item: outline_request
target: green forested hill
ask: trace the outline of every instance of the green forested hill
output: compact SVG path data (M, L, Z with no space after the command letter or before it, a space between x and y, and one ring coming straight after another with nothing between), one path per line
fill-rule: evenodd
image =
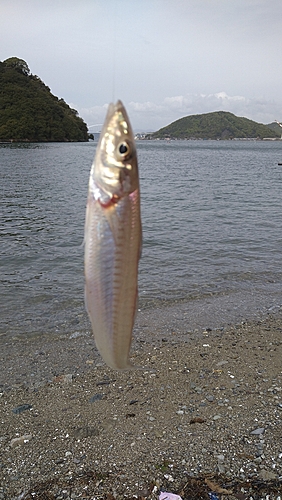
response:
M220 111L204 114L187 116L178 120L150 135L151 138L161 138L196 139L223 139L248 138L281 137L275 131L268 128L267 126L242 117L238 117L229 112Z
M14 57L0 63L0 141L22 141L37 142L88 141L87 124L79 117L77 111L70 108L63 99L59 99L51 93L49 87L46 86L38 76L31 74L26 62Z
M273 122L267 125L267 127L268 127L276 132L277 132L277 133L281 138L282 134L282 128L277 124L279 123Z

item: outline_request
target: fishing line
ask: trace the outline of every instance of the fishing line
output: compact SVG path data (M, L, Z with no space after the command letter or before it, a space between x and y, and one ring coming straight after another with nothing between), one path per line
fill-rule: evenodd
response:
M113 15L113 49L112 54L113 52L112 71L112 102L115 102L115 88L116 68L116 60L117 40L117 28L118 24L117 19L117 15L118 9L117 11L118 4L118 0L115 0L114 4Z

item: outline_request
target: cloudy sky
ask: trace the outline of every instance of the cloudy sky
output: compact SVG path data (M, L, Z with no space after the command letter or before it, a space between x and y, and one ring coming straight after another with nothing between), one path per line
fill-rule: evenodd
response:
M120 97L126 106L135 130L156 130L183 116L221 110L227 111L264 123L282 119L282 0L276 0L0 0L0 61L15 56L26 61L32 73L38 75L51 89L52 93L61 98L76 109L93 131L100 131L100 123L104 120L107 103Z

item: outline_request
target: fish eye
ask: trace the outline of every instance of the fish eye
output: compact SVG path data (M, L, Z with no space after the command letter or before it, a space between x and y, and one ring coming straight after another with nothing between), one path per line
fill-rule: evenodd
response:
M121 144L119 147L119 151L122 155L123 154L127 153L128 149L126 144Z
M119 154L123 157L127 157L130 153L130 148L127 142L122 142L118 147Z

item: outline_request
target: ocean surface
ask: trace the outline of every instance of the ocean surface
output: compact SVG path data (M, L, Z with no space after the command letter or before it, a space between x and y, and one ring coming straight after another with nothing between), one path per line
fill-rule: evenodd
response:
M192 316L201 317L203 310L218 323L252 318L277 309L282 306L282 167L277 164L282 161L282 141L137 141L141 188L143 236L143 249L139 269L139 311L149 311L152 316L157 307L165 310L176 304L193 312L185 328L194 327ZM0 343L12 338L46 335L78 335L90 328L84 305L83 248L84 223L88 178L97 143L17 144L0 144L1 196L1 228Z

